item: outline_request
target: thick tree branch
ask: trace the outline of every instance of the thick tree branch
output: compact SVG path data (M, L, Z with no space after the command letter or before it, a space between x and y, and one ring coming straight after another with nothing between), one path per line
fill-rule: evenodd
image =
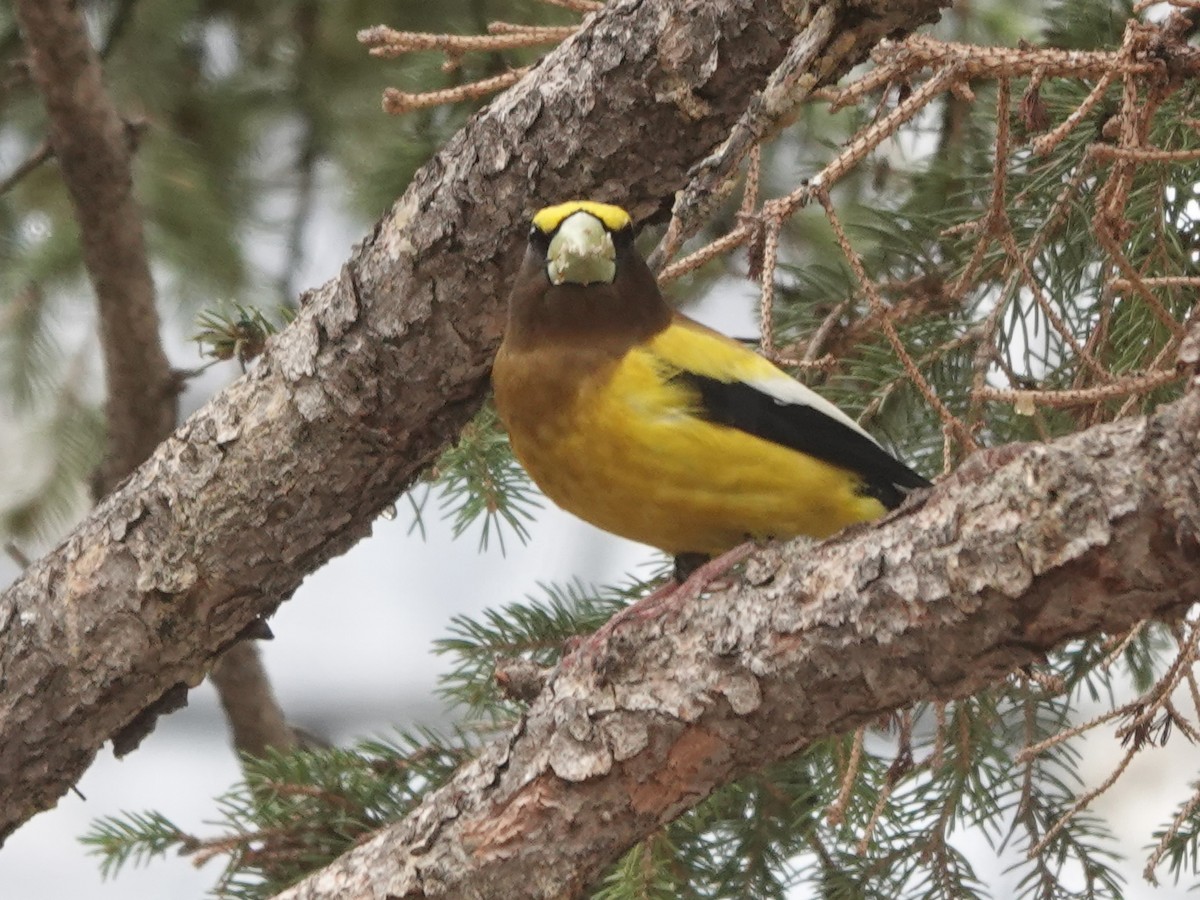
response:
M86 767L100 745L159 697L173 697L202 678L217 654L258 617L271 613L313 569L366 535L375 516L450 441L481 402L500 331L507 283L530 211L545 202L580 195L618 199L640 217L667 204L693 162L720 142L784 52L795 31L788 0L659 0L617 0L464 128L422 172L334 280L316 292L255 368L186 422L54 552L29 569L0 602L0 837L57 799ZM937 15L938 0L878 0L840 14L836 41L859 48L844 60L861 59L882 36L910 29Z
M1102 632L1119 633L1141 619L1181 617L1200 594L1200 390L1149 418L1101 426L1049 445L1024 445L981 454L925 497L877 525L856 528L814 548L785 552L779 568L673 614L629 619L566 658L512 736L491 746L407 818L279 896L285 900L375 900L386 897L502 897L561 898L578 896L620 853L725 783L793 753L823 737L840 734L914 702L967 695L1000 680L1068 639Z
M107 388L106 408L107 447L100 480L103 494L144 460L176 425L176 384L159 339L159 321L143 232L141 212L134 197L130 133L104 87L100 60L88 37L81 9L69 0L17 0L16 11L27 51L31 75L42 97L49 118L49 145L61 168L79 225L84 261L97 296Z

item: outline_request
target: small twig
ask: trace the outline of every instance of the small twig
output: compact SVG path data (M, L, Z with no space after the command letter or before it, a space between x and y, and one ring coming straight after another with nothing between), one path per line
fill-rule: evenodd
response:
M1000 241L1009 259L1015 264L1013 271L1017 273L1051 326L1069 347L1077 359L1081 360L1094 375L1102 380L1109 380L1111 376L1107 369L1090 353L1074 334L1055 308L1054 304L1047 298L1030 265L1030 261L1017 245L1016 240L1010 229L1006 229L1000 235Z
M974 223L978 240L970 258L951 290L951 295L960 296L972 282L990 244L989 238L1001 230L1011 230L1005 206L1010 137L1010 81L1004 78L999 85L997 100L997 132L993 168L993 179L992 190L987 210L983 217Z
M1183 327L1162 305L1136 270L1120 246L1113 233L1108 220L1097 214L1093 229L1098 240L1108 253L1113 262L1126 278L1122 280L1131 286L1135 295L1142 300L1160 322L1177 337L1182 337L1185 332Z
M1200 717L1200 684L1197 683L1196 675L1193 669L1189 667L1185 673L1185 680L1186 680L1193 709L1199 719Z
M1000 292L1001 297L1010 296L1022 274L1022 268L1027 267L1041 250L1051 233L1061 225L1070 209L1070 203L1082 186L1090 170L1089 158L1085 158L1084 162L1077 168L1070 181L1064 186L1055 199L1048 216L1033 236L1021 257L1022 266L1015 266L1010 269ZM995 343L995 337L1007 309L1007 303L997 302L983 324L979 348L973 363L973 380L970 406L967 417L968 424L975 425L981 421L983 406L979 391L985 387ZM954 293L961 293L966 285L961 280L956 284Z
M1153 885L1158 885L1155 870L1168 850L1169 846L1183 825L1193 816L1200 804L1200 789L1197 789L1180 810L1158 842L1143 871L1144 878Z
M578 30L578 26L543 26L495 21L488 24L487 33L497 35L524 35L534 43L559 43L572 35Z
M1078 813L1110 788L1123 774L1138 751L1138 748L1131 746L1127 751L1121 762L1113 770L1102 784L1081 796L1047 831L1045 835L1028 851L1027 858L1036 858L1043 852L1046 847L1057 835Z
M848 143L845 149L828 164L810 182L812 189L827 189L842 178L883 141L895 134L899 127L914 117L928 106L940 94L966 82L964 69L955 63L940 70L889 113L855 135Z
M1100 725L1126 715L1138 708L1140 701L1134 701L1115 709L1104 712L1084 722L1061 731L1035 744L1029 745L1019 751L1015 758L1016 763L1025 763L1049 749L1062 743L1071 738L1087 732Z
M697 165L687 186L676 195L671 222L662 240L648 260L652 271L658 271L699 228L729 189L732 175L749 152L817 87L818 60L833 66L837 61L823 55L830 52L837 24L837 13L834 4L824 4L819 7L804 27L795 37L784 58L772 73L762 91L748 107L720 147Z
M1167 341L1151 361L1148 367L1149 371L1157 371L1170 360L1174 360L1178 351L1186 337L1186 329L1190 328L1193 317L1200 311L1200 304L1194 307L1184 324L1185 333L1173 335L1171 339ZM1115 415L1114 419L1123 418L1129 414L1138 400L1142 399L1142 395L1134 394L1129 397Z
M898 71L910 72L947 66L952 64L961 65L968 79L995 78L1021 78L1040 73L1043 78L1100 78L1115 67L1136 75L1154 71L1161 65L1156 62L1123 60L1121 51L1086 51L1020 47L988 47L940 40L918 33L898 42L881 44L871 56L882 67L896 67ZM861 91L854 82L846 88L841 96L848 96L853 103ZM877 77L875 83L868 91L880 85Z
M774 216L768 217L764 210L764 232L761 255L760 292L759 309L761 344L763 352L769 356L775 352L774 316L775 278L778 261L779 242L783 219Z
M946 717L947 705L946 701L938 701L933 704L935 720L935 731L934 744L930 758L930 766L934 769L940 769L944 763L946 744L946 738L945 734L947 721Z
M953 429L969 452L978 449L977 443L964 424L951 413L919 370L899 336L874 283L868 277L861 259L850 243L827 191L822 189L815 193L824 210L833 230L838 244L850 265L855 277L873 309L879 314L880 326L911 381L947 426Z
M394 115L399 115L419 109L462 102L481 98L505 89L516 83L529 71L530 67L524 67L481 80L458 86L441 90L417 93L404 92L394 88L388 88L384 90L382 106L385 112Z
M1143 619L1136 623L1110 652L1106 656L1099 666L1107 672L1111 667L1124 653L1128 647L1137 637L1149 622L1149 620Z
M1033 669L1020 673L1021 677L1031 684L1037 686L1047 695L1062 694L1067 686L1061 676L1046 673Z
M836 304L823 320L809 340L804 352L803 361L810 362L815 359L840 319L849 309L851 305L851 300L847 299Z
M367 47L370 55L385 58L394 58L410 53L436 50L456 58L470 52L492 52L560 42L578 29L572 26L530 28L517 31L502 30L498 33L483 35L460 35L397 31L382 25L358 31L357 40Z
M657 277L659 282L665 284L701 267L714 259L724 255L751 240L754 230L750 225L743 224L736 226L733 230L667 267Z
M865 734L865 727L860 727L855 731L850 756L838 795L833 804L827 809L826 816L829 823L835 826L844 822L846 810L854 784L857 779L862 756Z
M1129 147L1114 146L1107 144L1094 144L1090 151L1099 158L1141 162L1188 162L1200 160L1200 149L1182 150L1170 150L1155 148Z
M1167 714L1173 726L1178 728L1192 744L1200 743L1200 734L1188 721L1175 705L1168 695L1163 701L1162 708ZM1187 667L1182 674L1185 681L1192 678L1190 667Z
M1065 120L1049 132L1035 139L1031 145L1034 155L1046 155L1059 145L1072 130L1088 115L1103 98L1119 71L1114 67L1102 75L1092 90L1088 95Z
M4 551L22 570L27 568L31 565L33 560L12 540L9 540L4 543Z
M762 144L756 144L751 149L749 153L743 189L743 199L738 212L739 220L751 218L758 207L761 173Z
M540 2L553 6L567 9L582 14L587 14L601 10L604 6L603 0L540 0Z
M49 140L44 138L23 162L17 165L10 174L0 181L0 196L4 195L23 179L53 157L53 149Z
M986 385L977 389L976 394L982 400L1010 403L1023 408L1040 405L1056 408L1067 408L1086 405L1133 394L1139 395L1181 380L1185 375L1174 371L1160 371L1118 378L1110 383L1096 387L1070 390L1017 390L994 388Z
M683 259L664 268L657 276L659 282L664 284L696 269L746 243L752 239L758 225L754 217L754 211L757 206L760 183L761 148L756 146L751 150L744 182L742 203L739 208L738 223L731 231L697 250ZM657 251L673 255L679 248L670 249L664 239ZM665 262L670 256L663 256L661 262ZM651 264L652 271L656 270L655 265Z
M1016 760L1022 764L1022 777L1020 799L1018 806L1018 817L1023 817L1029 814L1032 808L1035 779L1035 756L1031 754L1023 758L1019 756ZM1027 745L1032 742L1037 732L1037 718L1035 705L1027 689L1022 691L1023 699L1022 703L1024 736Z
M1200 290L1200 276L1145 276L1138 279L1141 285L1148 288L1155 287L1182 287ZM1120 291L1131 291L1135 289L1134 283L1123 278L1113 278L1108 283L1111 288Z
M879 820L891 797L900 781L888 781L883 784L870 817L864 829L856 848L859 855L863 856L868 852L873 834Z

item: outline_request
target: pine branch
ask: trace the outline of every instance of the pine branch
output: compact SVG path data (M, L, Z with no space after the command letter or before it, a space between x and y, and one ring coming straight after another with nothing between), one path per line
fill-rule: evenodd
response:
M851 530L817 547L787 554L764 590L741 585L666 615L628 619L612 634L591 638L564 661L511 736L492 745L410 816L279 897L291 900L418 894L433 885L450 894L543 897L578 896L619 854L733 778L914 702L967 695L1006 678L1074 636L1121 632L1143 618L1179 619L1200 591L1200 484L1194 476L1200 441L1200 384L1182 400L1149 417L1105 425L1044 445L1016 446L976 457L923 498L874 527Z
M269 896L270 886L289 884L308 871L323 852L340 853L387 822L408 814L424 792L445 782L462 763L471 757L479 741L460 733L444 736L427 729L364 742L352 749L322 748L286 753L272 747L261 756L244 760L244 780L217 801L224 827L216 836L202 837L184 832L159 813L129 813L97 820L82 839L107 875L175 850L202 865L217 856L227 857L227 867L216 890L223 897L258 898Z
M507 437L489 403L474 420L463 428L456 445L445 452L430 473L442 488L442 515L453 520L452 530L455 537L459 537L473 524L482 519L479 549L485 551L494 533L502 553L506 550L504 532L509 529L523 544L529 537L526 523L534 519L532 510L541 504L528 476L514 458Z

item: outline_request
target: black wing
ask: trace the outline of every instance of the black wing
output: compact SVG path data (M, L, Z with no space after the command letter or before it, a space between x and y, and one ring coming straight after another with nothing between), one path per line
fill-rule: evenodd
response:
M743 382L728 383L684 370L670 379L688 385L699 395L701 406L700 414L708 421L730 427L817 458L825 462L857 473L863 480L862 492L877 499L890 510L899 506L908 490L930 486L930 482L891 455L868 437L812 407L796 403L786 403Z

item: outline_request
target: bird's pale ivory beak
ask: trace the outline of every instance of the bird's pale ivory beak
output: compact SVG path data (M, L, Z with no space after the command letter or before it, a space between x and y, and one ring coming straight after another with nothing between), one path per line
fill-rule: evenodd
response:
M573 283L584 285L596 283L611 283L616 275L615 252L611 235L596 217L585 211L579 211L568 217L561 225L551 241L547 256L547 274L553 284Z

